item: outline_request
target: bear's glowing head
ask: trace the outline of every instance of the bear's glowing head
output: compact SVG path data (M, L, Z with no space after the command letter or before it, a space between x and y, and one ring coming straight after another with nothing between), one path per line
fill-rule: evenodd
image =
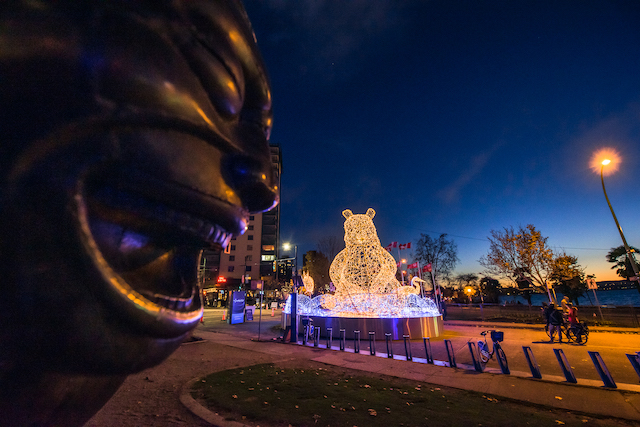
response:
M344 224L345 234L344 238L346 246L355 245L380 245L380 243L375 226L374 225L372 219L375 215L375 211L370 207L365 214L353 214L351 210L348 209L343 211L342 213L346 220Z

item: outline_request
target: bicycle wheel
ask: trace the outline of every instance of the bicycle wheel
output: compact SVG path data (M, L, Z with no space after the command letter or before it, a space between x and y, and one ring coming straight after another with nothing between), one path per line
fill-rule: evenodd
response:
M482 341L478 341L478 351L481 362L486 364L491 357L491 355L488 351L487 349L487 345Z
M588 329L584 328L577 326L579 327L572 328L574 332L573 333L573 334L575 338L575 342L578 344L583 345L587 343L588 339L589 332Z
M497 346L496 351L497 357L500 365L504 373L508 373L511 371L509 371L507 359L505 354L502 348Z

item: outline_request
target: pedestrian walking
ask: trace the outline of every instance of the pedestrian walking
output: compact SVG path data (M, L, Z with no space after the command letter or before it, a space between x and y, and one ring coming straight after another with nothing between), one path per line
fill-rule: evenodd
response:
M568 320L571 326L576 326L579 322L577 316L577 307L573 306L573 304L572 303L568 303Z
M563 323L563 318L562 311L556 308L554 303L550 303L550 312L549 316L550 330L550 342L553 343L555 338L555 333L558 333L559 342L562 342L562 336L561 327Z

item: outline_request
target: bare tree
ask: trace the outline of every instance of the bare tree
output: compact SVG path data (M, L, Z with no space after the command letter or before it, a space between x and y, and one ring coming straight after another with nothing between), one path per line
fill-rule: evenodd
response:
M416 254L415 258L420 261L423 266L431 264L431 273L435 283L447 276L453 271L458 260L457 255L457 246L454 241L446 239L446 234L442 234L436 239L432 238L428 235L422 234L416 245Z
M317 244L318 251L325 255L331 263L338 253L338 252L344 248L344 241L335 236L329 236L321 239Z

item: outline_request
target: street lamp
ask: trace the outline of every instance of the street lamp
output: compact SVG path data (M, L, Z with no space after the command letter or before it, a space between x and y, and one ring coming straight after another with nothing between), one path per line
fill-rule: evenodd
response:
M296 245L294 245L295 250L294 261L295 274L293 275L297 275L298 270L297 267L297 254L298 246ZM291 248L291 244L287 242L283 244L283 248L285 251L289 251Z
M625 238L621 227L618 221L606 192L604 181L603 177L604 167L610 164L611 160L607 158L601 161L601 166L600 170L601 180L603 191L607 202L617 227L622 240L628 258L634 272L635 279L640 286L640 275L638 266L636 263L629 246Z
M471 286L467 286L464 290L467 294L468 295L469 303L470 305L472 302L472 297L475 293L475 291Z

